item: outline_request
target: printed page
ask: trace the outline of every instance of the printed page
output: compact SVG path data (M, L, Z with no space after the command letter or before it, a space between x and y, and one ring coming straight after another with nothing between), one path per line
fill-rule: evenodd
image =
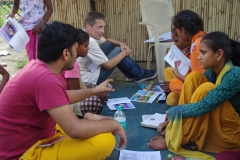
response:
M181 75L185 76L188 72L190 68L191 64L190 65L190 60L185 56L184 55L178 48L176 45L172 45L170 48L169 52L168 53L164 58L164 59L173 69L175 66L174 62L177 61L178 70Z
M108 106L110 110L116 110L117 106L120 106L118 105L122 106L122 109L135 109L135 107L131 102L129 98L125 97L121 98L108 99L107 103L107 107Z
M9 44L14 48L17 53L20 53L24 48L29 41L29 38L25 30L24 29L20 29L14 36L10 41Z
M135 151L125 150L121 150L120 153L119 160L161 160L161 155L160 151Z
M0 33L7 43L13 47L18 54L26 45L29 41L29 37L24 29L18 24L16 20L9 17L3 26L2 27L1 26Z
M163 122L165 122L166 114L162 114L156 113L155 114L148 118L149 119L143 120L140 124L143 126L153 128L158 128L159 124Z
M161 95L161 92L150 91L146 90L139 90L138 92L131 97L131 101L142 102L152 103L157 97L160 93Z

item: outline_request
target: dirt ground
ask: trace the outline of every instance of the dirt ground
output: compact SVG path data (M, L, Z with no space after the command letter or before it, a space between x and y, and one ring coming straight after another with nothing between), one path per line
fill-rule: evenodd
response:
M25 60L27 59L26 54L25 48L21 53L17 54L14 49L10 47L6 41L1 37L3 36L0 36L0 51L6 50L7 51L11 54L10 55L6 55L4 56L0 55L0 61L2 61L6 63L7 65L7 67L4 67L9 73L11 77L16 74L19 70L17 66L18 66L20 61Z

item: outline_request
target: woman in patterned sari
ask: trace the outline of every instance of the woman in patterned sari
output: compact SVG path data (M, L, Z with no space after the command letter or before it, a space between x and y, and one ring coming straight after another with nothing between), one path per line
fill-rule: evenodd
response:
M148 147L156 150L160 150L167 147L170 151L183 156L191 158L210 159L214 159L213 157L198 151L191 151L183 149L182 146L194 148L203 151L217 153L224 150L233 150L240 151L240 119L239 115L240 111L240 69L239 64L240 44L234 41L230 40L226 34L221 32L213 32L203 37L200 44L200 50L201 54L198 57L201 67L206 70L203 74L199 72L191 72L185 79L179 101L179 105L169 109L167 113L167 121L159 125L158 132L163 136L163 128L166 127L166 131L165 138L159 136L152 138L148 144Z

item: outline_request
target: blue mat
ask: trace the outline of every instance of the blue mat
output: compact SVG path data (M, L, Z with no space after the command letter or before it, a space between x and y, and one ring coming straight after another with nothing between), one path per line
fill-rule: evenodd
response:
M147 128L140 125L140 123L142 120L142 115L145 114L149 114L160 113L164 114L168 108L168 106L164 103L158 103L154 102L152 103L132 102L136 109L124 110L123 110L126 116L127 120L127 127L126 132L128 140L127 146L127 150L140 151L152 151L151 149L147 148L146 144L148 143L150 139L158 134L156 130L156 129ZM112 83L113 87L115 90L115 92L107 93L111 96L108 98L117 98L126 97L131 98L133 94L134 94L140 89L137 83L124 83L120 82L122 83L117 82L119 83ZM102 113L102 115L109 116L113 116L115 112L110 110L107 105L104 105ZM119 156L119 152L120 151L114 150L110 156L105 160L118 160ZM161 156L163 160L166 160L169 153L173 155L175 155L174 154L170 152L166 149L167 150L161 150ZM214 154L209 153L213 156L215 156L215 154Z

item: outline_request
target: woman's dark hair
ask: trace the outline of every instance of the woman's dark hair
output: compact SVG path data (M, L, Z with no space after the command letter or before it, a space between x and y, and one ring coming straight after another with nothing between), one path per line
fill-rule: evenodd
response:
M238 66L240 66L240 43L236 41L231 39L232 53L231 61L233 62L233 65Z
M240 43L236 41L230 39L227 34L226 34L222 32L216 31L218 32L212 32L204 36L201 41L201 42L205 41L204 42L208 47L212 49L213 52L217 52L220 48L221 49L224 51L225 60L226 58L225 62L228 62L230 59L233 63L233 65L238 66L240 66Z
M78 33L78 44L80 45L84 43L89 40L89 36L90 37L88 33L81 29L77 29Z
M56 21L51 22L53 23L46 24L43 26L40 32L38 40L38 51L37 58L44 62L50 62L57 61L60 57L64 49L68 49L70 51L70 55L72 53L71 48L75 43L79 41L78 38L78 33L77 31L72 25Z
M185 10L181 11L176 15L172 18L172 25L176 28L181 29L182 27L191 35L193 35L200 31L204 31L204 27L202 18L196 13L190 10Z

